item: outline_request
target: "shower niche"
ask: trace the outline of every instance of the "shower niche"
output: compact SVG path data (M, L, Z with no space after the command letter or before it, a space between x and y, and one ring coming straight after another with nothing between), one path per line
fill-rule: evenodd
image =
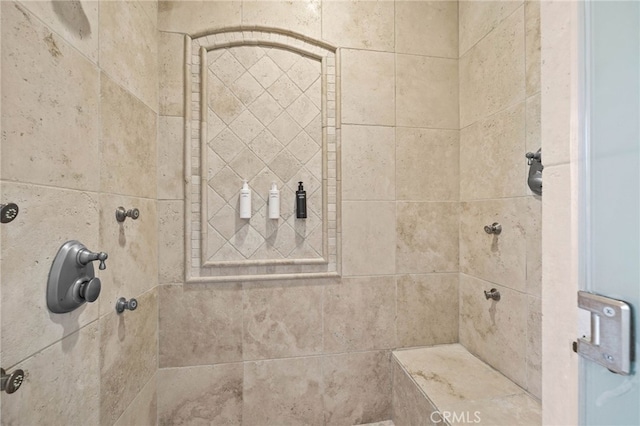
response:
M254 28L227 30L185 39L185 216L186 282L242 281L339 276L340 269L338 251L340 237L339 222L339 177L338 164L340 126L338 120L339 91L338 58L334 47L286 31ZM252 206L250 219L241 219L239 201L244 179L250 185ZM307 193L307 219L296 219L295 193L301 180ZM270 219L268 213L269 191L274 181L280 191L280 218Z

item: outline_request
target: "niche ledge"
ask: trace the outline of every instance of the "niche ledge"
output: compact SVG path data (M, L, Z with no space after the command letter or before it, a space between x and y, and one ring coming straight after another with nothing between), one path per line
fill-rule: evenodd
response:
M260 27L235 27L185 37L185 276L186 283L298 279L340 276L340 188L339 51L333 46L284 30ZM239 219L238 198L242 179L247 179L252 190L252 219ZM277 183L280 190L281 216L279 220L267 219L267 196L272 181ZM308 219L296 219L294 208L297 181L303 181L307 192Z

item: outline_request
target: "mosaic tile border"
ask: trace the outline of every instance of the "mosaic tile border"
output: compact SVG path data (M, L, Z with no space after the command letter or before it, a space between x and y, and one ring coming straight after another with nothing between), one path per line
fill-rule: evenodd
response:
M185 282L190 283L294 279L325 277L336 277L340 275L340 122L340 59L339 50L328 44L285 30L253 26L228 28L185 38L185 131ZM201 106L207 105L207 94L204 85L207 66L207 52L222 48L253 45L282 48L319 60L322 68L322 146L323 164L322 177L323 211L322 223L323 231L323 257L312 259L274 259L207 262L203 261L203 242L207 239L206 212L206 177L203 172L206 159L200 154L207 143L205 133L200 131L207 123L207 109Z

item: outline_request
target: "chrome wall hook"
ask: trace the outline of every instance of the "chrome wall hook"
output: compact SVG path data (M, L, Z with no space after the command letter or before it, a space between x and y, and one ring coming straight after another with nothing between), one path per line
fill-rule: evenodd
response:
M484 291L485 298L488 300L491 299L495 301L499 301L501 298L500 292L495 288L493 288L488 291Z
M118 222L124 222L127 217L131 217L134 220L138 219L138 218L140 214L139 210L136 208L131 209L127 210L123 207L121 206L116 209L115 215Z
M488 225L484 227L484 231L488 234L491 234L498 235L502 232L502 227L498 222L494 222L492 225Z
M138 301L134 298L129 299L131 300L126 300L126 298L122 297L121 296L116 303L116 311L118 314L122 313L126 310L128 310L132 311L136 309L138 305Z

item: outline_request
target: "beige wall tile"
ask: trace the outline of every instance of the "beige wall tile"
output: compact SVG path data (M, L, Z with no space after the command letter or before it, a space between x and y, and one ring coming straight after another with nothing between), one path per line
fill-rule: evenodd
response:
M158 4L159 0L136 0L140 2L143 9L147 16L153 23L154 27L158 27Z
M423 346L458 342L458 273L451 274L405 275L397 277L397 330L399 347Z
M540 92L541 64L541 48L540 25L540 0L525 0L525 24L526 72L526 92L527 97Z
M392 419L395 425L400 426L409 425L434 424L431 422L425 424L426 419L430 419L432 414L436 409L420 390L418 386L412 381L410 377L392 356L393 383L392 396L393 415Z
M366 1L352 1L348 2L338 1L324 1L322 5L322 38L336 46L393 52L394 46L394 3L389 1L374 2Z
M527 338L526 361L527 374L526 389L532 394L539 399L541 398L542 362L541 351L542 353L542 325L541 298L529 296L527 298L528 309L527 326Z
M508 17L523 3L522 0L508 1L463 0L459 2L459 23L460 57L464 54L473 46L492 30L497 27L504 19Z
M158 201L158 258L159 284L177 283L184 281L184 264L185 260L184 249L184 205L182 201Z
M60 247L69 240L78 240L94 251L98 251L98 203L96 194L3 182L1 199L5 202L14 202L20 207L19 216L8 226L2 226L0 230L2 242L2 267L1 271L2 295L1 301L3 318L2 327L2 361L5 365L10 366L79 329L98 317L98 303L86 304L73 312L64 314L54 314L49 311L46 304L47 279L54 259ZM102 272L96 269L99 278Z
M395 320L395 277L363 277L361 278L343 278L341 285L326 286L324 293L324 348L326 353L363 350L382 349L392 348L396 346Z
M458 60L399 54L396 57L396 84L397 88L396 111L396 121L399 126L436 128L443 129L459 129L458 74ZM343 86L343 91L346 85L346 81Z
M479 201L462 203L462 209L460 219L460 271L470 275L520 291L526 291L526 259L527 231L528 219L526 198L521 198L510 199ZM499 235L487 234L484 230L484 226L489 225L497 221L502 227L502 231Z
M159 287L160 306L159 319L159 367L176 367L240 361L242 357L242 290L239 284L213 285L168 285Z
M461 273L459 290L460 298L460 326L459 334L460 343L471 352L522 387L526 387L526 362L527 296L522 293L488 282L477 279ZM486 300L483 291L495 288L501 293L501 301Z
M527 195L527 185L528 168L525 156L525 103L523 102L464 128L460 132L460 199L466 200L513 197Z
M20 5L12 2L2 2L2 178L11 180L94 191L99 187L98 163L99 159L98 130L99 75L96 67Z
M296 285L291 282L278 282L271 284L245 284L243 300L243 343L242 352L244 360L280 358L319 354L322 350L322 286L316 286Z
M77 49L94 63L98 63L98 2L90 0L80 0L75 2L24 1L17 7L27 9L41 20L58 35L64 38L66 42Z
M355 425L366 424L391 418L391 389L392 385L391 356L390 351L377 351L336 355L323 357L322 362L324 393L325 424L338 425Z
M542 262L542 203L540 197L527 197L527 216L528 220L527 224L526 255L526 290L528 294L541 298Z
M158 199L183 199L184 195L184 119L180 117L166 117L160 116L158 119L158 142L157 146L158 158L157 193Z
M458 2L454 1L395 1L395 52L458 59Z
M243 365L238 363L182 368L160 369L158 373L158 415L159 425L226 424L237 425L242 424Z
M266 2L262 1L246 0L242 0L242 25L257 25L277 28L291 31L320 40L321 34L321 25L322 17L320 0Z
M459 223L459 203L415 202L403 202L397 204L396 247L396 273L403 273L457 272L459 263L458 227Z
M185 98L184 87L184 65L185 61L184 44L184 35L180 34L164 32L160 32L158 38L158 51L159 109L159 113L163 115L172 116L183 116L184 98Z
M342 202L342 271L344 276L359 275L393 274L395 270L395 250L396 232L395 225L396 219L395 202Z
M94 322L23 361L17 367L25 370L25 381L20 389L12 395L2 392L2 420L4 424L15 424L34 425L41 424L76 425L99 424L100 390L99 374L100 364L98 347L99 341L98 323ZM33 328L29 336L42 333L33 333L39 328ZM3 355L3 363L7 361ZM3 343L3 350L7 347Z
M239 26L241 23L242 1L211 1L207 0L201 1L160 0L158 4L158 27L160 31L174 32L191 34L191 35L202 32L225 27Z
M158 410L157 397L157 372L147 383L116 422L114 426L149 425L157 425L158 421L157 414ZM176 389L171 387L171 389Z
M543 417L546 424L561 418L564 424L578 424L579 388L578 384L580 357L570 349L570 344L579 334L577 313L574 309L576 302L576 293L579 289L577 273L577 260L578 246L574 220L577 207L575 198L576 184L572 175L572 165L565 164L556 166L546 166L544 171L545 187L542 214L542 260L543 264L542 277L542 358L544 365L542 372L542 401L555 415L544 412ZM568 5L564 6L548 7L549 19L556 15L566 19L570 9ZM555 60L552 64L567 64L567 60ZM547 114L552 112L553 106L549 105L549 111L543 113L546 122ZM544 102L545 108L554 100L545 98ZM548 143L557 142L544 138L545 150ZM564 100L564 108L569 112L568 100ZM555 131L560 129L546 129L547 123L542 131ZM569 123L565 122L563 126L569 129ZM556 21L551 19L548 25ZM547 124L553 126L560 123ZM543 5L543 11L548 6Z
M395 174L396 166L395 162L396 146L394 129L390 127L370 126L359 126L347 125L342 128L341 140L342 186L342 200L395 200Z
M393 53L359 51L359 50L342 49L341 77L342 123L353 124L395 125L395 86L394 82L395 70L395 61Z
M542 144L541 137L541 94L537 94L527 99L526 104L526 152L535 152L540 149ZM546 164L546 155L543 158L543 164Z
M130 403L157 371L158 323L157 287L137 297L138 305L136 310L118 314L114 311L100 318L100 352L101 356L100 375L100 388L101 392L100 409L101 424L113 424L122 414Z
M132 95L124 90L104 74L101 75L101 165L100 170L101 190L107 192L151 198L155 198L157 190L157 178L155 173L157 162L156 146L157 124L157 116L154 112Z
M100 46L99 52L101 69L119 84L125 87L154 111L158 111L158 32L154 22L149 18L140 2L125 1L117 2L100 2L100 24L99 28Z
M293 358L289 359L249 362L244 362L244 380L242 421L243 425L292 424L323 425L322 377L321 360L317 357L310 358Z
M570 21L578 19L571 15L578 12L569 10L579 3L567 2L543 2L540 7L546 11L541 19L544 31L541 35L541 52L542 57L541 78L545 83L541 88L544 101L541 113L544 117L544 126L542 130L542 142L545 146L544 155L544 165L547 166L570 163L571 159L571 147L576 135L571 133L576 119L573 115L578 105L577 96L580 91L577 74L578 63L576 25Z
M459 140L459 130L449 130L405 128L397 127L396 132L396 194L398 200L415 201L457 201L459 197L459 163L460 159ZM343 181L343 187L347 183Z
M460 124L462 128L509 106L524 100L525 96L525 57L524 34L524 7L521 7L494 30L460 58Z
M98 246L93 251L103 251L109 254L105 270L96 272L103 282L102 291L100 297L100 311L101 315L112 312L119 297L136 297L156 286L158 278L158 219L155 200L126 197L108 194L100 194L100 240ZM115 211L118 206L122 206L126 209L139 208L140 216L136 221L128 217L123 223L118 223L115 218Z

